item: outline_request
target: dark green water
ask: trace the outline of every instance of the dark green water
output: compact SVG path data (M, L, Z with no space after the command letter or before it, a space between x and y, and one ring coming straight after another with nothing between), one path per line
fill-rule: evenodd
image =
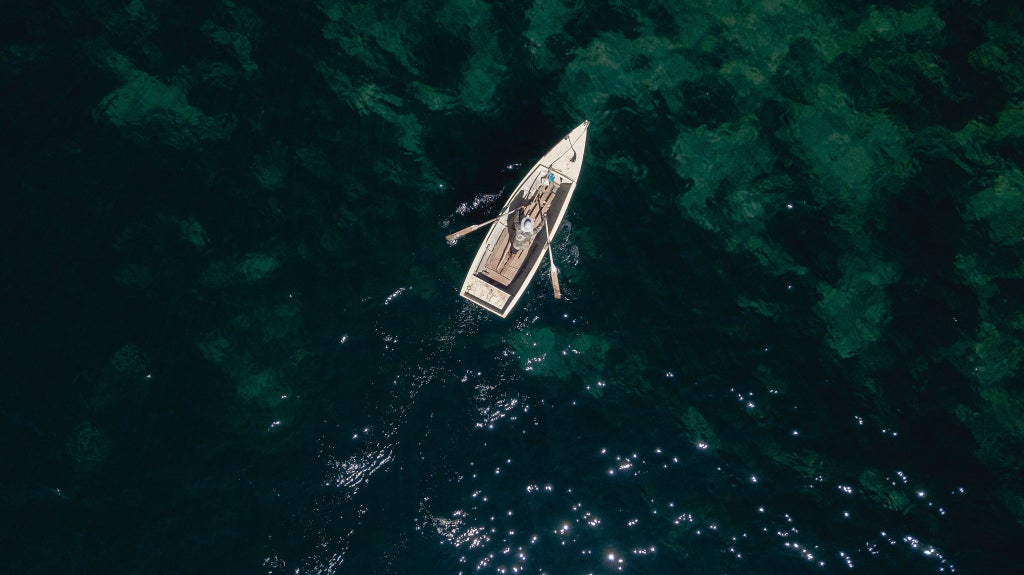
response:
M1024 12L1013 3L964 2L538 2L192 3L89 1L73 3L6 2L0 29L0 184L7 209L2 231L0 573L466 573L871 573L1020 573L1024 518L1024 72ZM480 235L448 246L444 234L491 217L525 168L584 118L592 120L581 183L554 248L566 298L553 301L544 267L509 320L500 320L456 297Z

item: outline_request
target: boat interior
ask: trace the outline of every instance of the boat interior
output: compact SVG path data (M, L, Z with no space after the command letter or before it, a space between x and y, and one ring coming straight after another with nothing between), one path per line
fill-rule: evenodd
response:
M482 260L476 276L508 293L516 293L528 274L521 273L532 269L537 258L541 257L548 240L548 230L545 224L545 217L554 220L562 208L573 183L565 177L558 177L553 183L540 175L526 192L520 191L506 209L511 211L504 222L493 245ZM528 245L518 250L514 248L514 238L525 218L530 218L535 226Z

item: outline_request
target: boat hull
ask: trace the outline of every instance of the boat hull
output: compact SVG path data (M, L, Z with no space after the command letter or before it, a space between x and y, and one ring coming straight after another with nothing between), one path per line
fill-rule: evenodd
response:
M503 318L514 309L539 268L548 245L559 229L576 188L584 156L589 121L585 121L562 139L530 169L503 205L502 213L510 212L492 223L475 256L460 291L461 297ZM514 237L517 230L516 222L526 214L536 221L537 229L529 245L514 250Z

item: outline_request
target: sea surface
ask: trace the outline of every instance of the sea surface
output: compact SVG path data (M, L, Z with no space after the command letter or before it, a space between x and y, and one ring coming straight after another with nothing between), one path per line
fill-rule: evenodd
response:
M1024 574L1024 20L1019 2L780 0L298 1L10 0L0 9L0 296L0 574L831 574ZM565 298L554 300L545 263L513 313L504 321L457 297L482 232L449 245L444 235L491 218L532 163L585 118L592 122L579 187L552 248Z

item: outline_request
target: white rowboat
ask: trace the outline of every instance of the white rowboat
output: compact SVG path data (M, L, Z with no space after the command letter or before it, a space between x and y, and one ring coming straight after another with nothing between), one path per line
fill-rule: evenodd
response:
M478 250L461 289L460 296L504 319L517 304L538 269L546 251L550 254L550 243L560 226L576 187L581 170L585 149L589 121L585 121L561 140L534 165L518 185L503 206L500 216L494 221ZM552 269L552 280L555 285L556 297L560 296L554 269Z

